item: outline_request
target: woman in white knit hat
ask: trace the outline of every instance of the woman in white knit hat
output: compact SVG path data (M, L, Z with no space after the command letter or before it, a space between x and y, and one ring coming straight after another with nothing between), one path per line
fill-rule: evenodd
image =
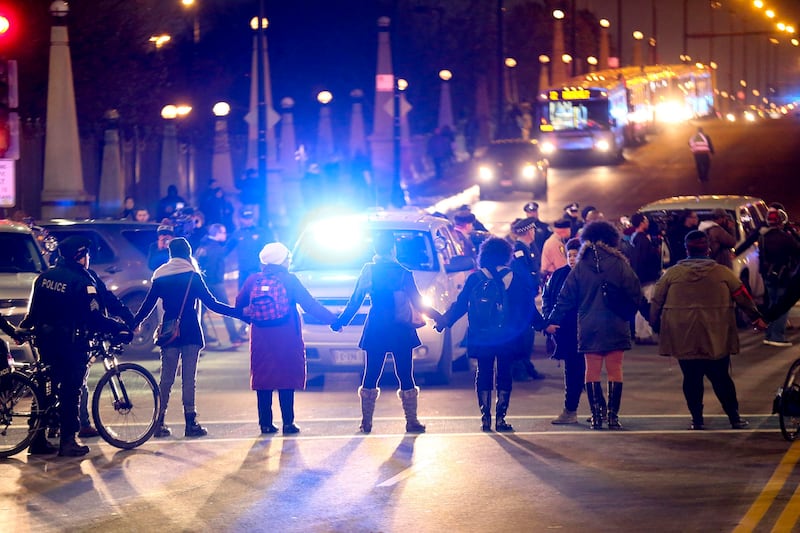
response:
M272 408L273 390L277 389L282 418L282 430L284 434L295 434L301 430L294 424L294 390L305 389L306 379L305 348L302 337L300 319L297 309L298 304L309 314L328 324L333 323L337 317L315 300L294 274L288 272L291 255L289 249L280 242L266 244L259 255L262 271L248 277L236 299L236 308L242 310L250 320L251 388L256 391L260 429L262 434L272 434L279 430L273 423Z

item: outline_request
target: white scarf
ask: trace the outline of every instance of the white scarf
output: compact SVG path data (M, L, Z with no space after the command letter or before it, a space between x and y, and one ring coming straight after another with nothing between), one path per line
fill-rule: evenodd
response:
M152 282L159 278L171 275L189 272L198 272L199 270L193 257L191 260L180 258L170 258L168 262L158 267L154 272L152 279Z

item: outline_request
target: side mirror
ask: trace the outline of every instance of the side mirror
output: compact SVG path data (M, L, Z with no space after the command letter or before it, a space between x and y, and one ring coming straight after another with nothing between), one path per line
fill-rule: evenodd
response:
M449 263L445 265L445 271L448 273L459 272L471 270L475 269L475 263L473 259L463 255L453 257Z

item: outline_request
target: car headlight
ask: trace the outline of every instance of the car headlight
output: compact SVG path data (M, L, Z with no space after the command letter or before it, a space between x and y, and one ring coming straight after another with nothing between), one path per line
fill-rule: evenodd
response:
M736 120L736 118L734 114L732 113L727 113L726 115L726 119L731 122L735 122Z
M540 146L540 151L544 154L550 154L555 153L556 149L555 145L551 142L546 141L541 143L540 142L539 148Z
M478 172L479 178L483 181L492 181L494 178L494 172L490 167L486 166L480 166Z
M602 152L606 152L610 150L610 145L608 141L604 139L603 139L596 141L595 146L596 149Z
M749 111L745 111L743 115L745 120L748 122L754 122L755 120L755 114Z
M536 175L536 166L532 164L527 164L522 168L521 175L526 179L533 179Z

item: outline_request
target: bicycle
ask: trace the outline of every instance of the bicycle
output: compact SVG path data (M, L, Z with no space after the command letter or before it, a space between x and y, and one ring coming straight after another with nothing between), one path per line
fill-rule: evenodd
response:
M781 432L785 440L792 442L800 436L800 359L796 359L793 363L787 373L783 385L778 391L773 403L773 413L778 415Z
M160 402L160 393L156 380L148 370L136 363L119 363L117 358L123 354L123 344L111 334L96 334L89 341L89 363L101 358L106 371L99 380L92 396L91 410L95 425L101 437L111 445L123 449L131 449L139 446L148 440L155 431ZM43 364L38 356L33 337L29 336L25 341L30 343L36 356L34 363L11 364L0 361L0 440L0 458L11 457L28 447L37 431L45 429L48 439L57 436L59 403L57 393L53 390L49 367Z

